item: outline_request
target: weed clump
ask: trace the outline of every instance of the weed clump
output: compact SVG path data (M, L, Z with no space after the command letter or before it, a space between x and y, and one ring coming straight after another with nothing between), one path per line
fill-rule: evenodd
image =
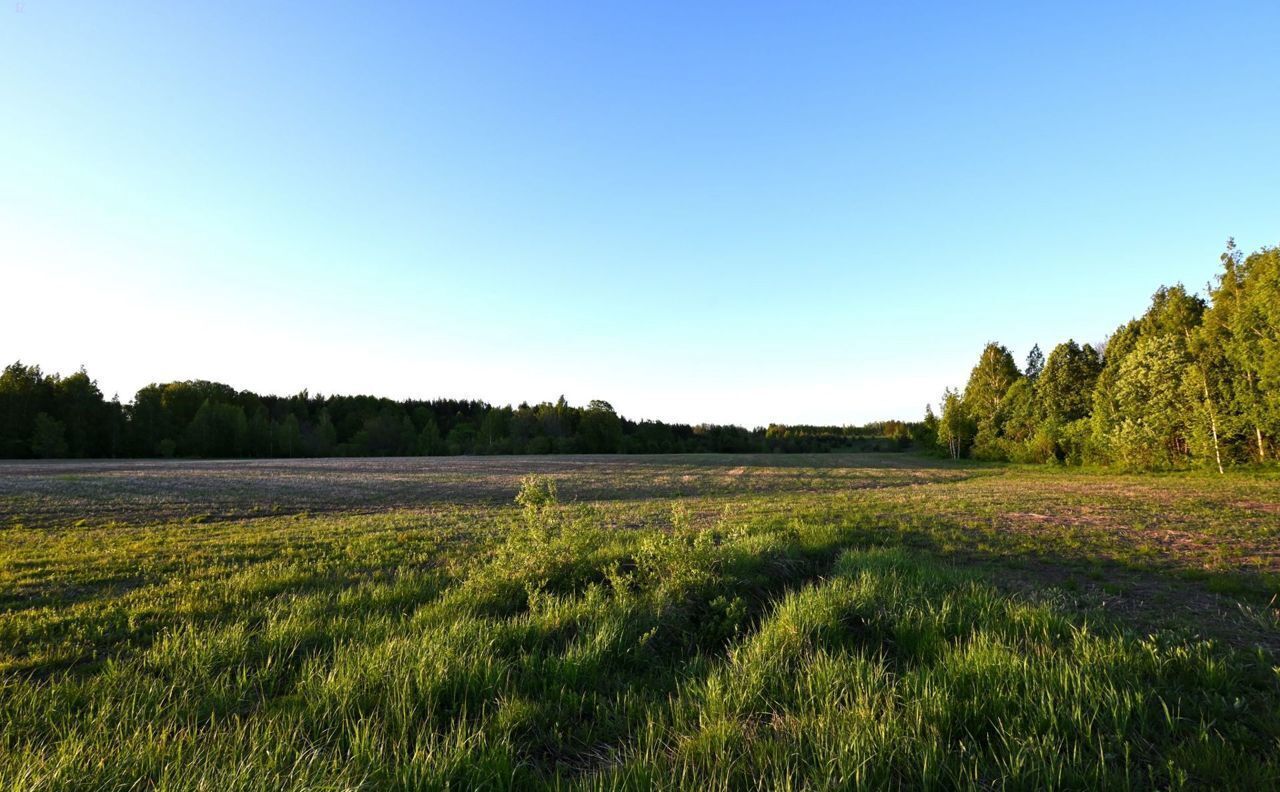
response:
M558 505L558 499L556 483L552 478L536 475L522 477L520 489L515 498L515 502L523 508L526 520L534 522L543 518Z

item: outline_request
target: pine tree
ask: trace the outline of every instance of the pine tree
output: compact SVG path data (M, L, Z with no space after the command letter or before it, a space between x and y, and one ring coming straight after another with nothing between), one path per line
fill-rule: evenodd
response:
M1045 365L1045 358L1038 344L1034 344L1031 350L1027 357L1025 369L1025 375L1030 381L1035 382L1038 378L1043 370Z

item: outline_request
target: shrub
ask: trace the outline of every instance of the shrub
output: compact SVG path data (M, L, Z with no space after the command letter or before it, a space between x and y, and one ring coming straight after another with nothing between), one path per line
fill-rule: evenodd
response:
M523 507L526 519L537 520L544 518L548 512L558 504L558 497L555 481L549 478L536 475L531 475L521 478L521 487L515 499L516 503Z

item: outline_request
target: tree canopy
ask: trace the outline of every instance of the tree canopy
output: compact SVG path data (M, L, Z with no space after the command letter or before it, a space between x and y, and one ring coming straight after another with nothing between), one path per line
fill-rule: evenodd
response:
M1245 257L1230 240L1220 260L1222 268L1205 299L1178 285L1156 289L1146 313L1118 327L1099 350L1071 339L1056 346L1045 360L1036 345L1028 356L1026 371L1018 372L1007 349L995 342L986 344L963 392L945 391L938 435L940 448L953 456L968 455L989 459L1109 464L1138 469L1167 468L1203 464L1223 470L1229 465L1269 461L1280 433L1280 249L1265 248Z

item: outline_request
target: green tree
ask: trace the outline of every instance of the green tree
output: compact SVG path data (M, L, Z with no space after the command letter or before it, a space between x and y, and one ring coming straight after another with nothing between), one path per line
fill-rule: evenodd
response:
M1191 337L1198 330L1206 306L1203 300L1189 293L1180 285L1157 289L1146 313L1118 330L1107 342L1103 366L1094 390L1090 442L1093 453L1104 461L1118 461L1130 467L1144 466L1137 460L1149 451L1168 443L1177 450L1149 454L1153 466L1166 466L1185 459L1190 450L1188 432L1192 427L1185 422L1178 438L1154 437L1152 424L1143 418L1140 404L1124 400L1143 388L1127 381L1134 372L1149 370L1157 361L1153 357L1156 346L1165 349L1185 366L1191 359L1188 349ZM1182 376L1195 376L1195 370L1171 365L1180 378L1164 385L1182 390ZM1181 409L1195 411L1197 404L1183 392L1181 398ZM1130 362L1130 358L1141 346L1144 360Z
M1212 418L1216 407L1218 421L1210 427L1229 459L1263 461L1266 451L1261 429L1260 396L1258 392L1256 371L1251 369L1251 347L1239 333L1243 330L1241 319L1244 290L1242 261L1233 239L1229 239L1220 260L1223 269L1209 289L1210 305L1204 314L1201 327L1193 340L1193 355L1201 366L1208 415Z
M167 439L176 449L176 442L172 440L173 431L170 425L170 419L163 402L163 386L151 384L137 391L132 404L126 410L128 430L126 444L129 453L134 456L172 456L162 453L161 442Z
M1022 376L1009 350L1000 344L993 342L986 345L977 364L972 370L963 395L967 413L976 422L977 430L974 436L973 450L976 457L991 459L997 459L1005 457L1005 449L1002 443L1001 404L1009 390Z
M1224 268L1215 286L1210 288L1211 307L1204 311L1200 326L1188 335L1188 351L1193 364L1195 397L1200 407L1197 412L1200 417L1192 426L1193 443L1199 453L1212 459L1220 473L1224 473L1224 460L1247 459L1250 455L1245 435L1247 426L1258 427L1257 399L1252 377L1246 369L1248 358L1236 333L1242 286L1240 279L1241 272L1233 241L1229 241L1226 251L1221 258ZM1263 444L1259 432L1257 451L1263 451Z
M1103 364L1093 390L1090 426L1089 455L1095 462L1115 462L1116 452L1113 441L1117 434L1119 424L1122 419L1118 399L1122 364L1137 343L1141 336L1140 326L1136 319L1117 329L1105 342L1103 350Z
M1059 345L1051 352L1035 385L1036 395L1042 418L1050 424L1057 426L1087 417L1091 411L1093 390L1102 369L1102 362L1091 346L1080 347L1073 339Z
M1244 382L1236 388L1236 399L1252 430L1256 458L1263 461L1269 457L1268 445L1280 437L1280 248L1267 248L1249 256L1230 273L1234 282L1232 298L1237 304L1231 319L1232 342L1229 354L1244 377Z
M510 427L512 412L509 408L492 408L485 413L478 430L477 443L481 450L487 453L502 453L510 448Z
M1170 287L1161 287L1153 296L1151 305L1140 321L1140 329L1144 336L1166 336L1180 339L1183 344L1189 332L1199 326L1206 305L1204 300L1195 295L1188 293L1181 284Z
M190 453L199 457L232 458L246 455L248 448L249 432L248 423L243 408L237 405L216 402L207 398L198 409L186 432L186 446Z
M449 453L454 455L467 454L473 452L478 429L473 423L464 422L456 425L450 430L446 439L446 446Z
M259 404L247 421L247 450L249 455L255 457L271 457L272 445L272 434L270 420L266 408Z
M436 421L434 416L428 416L418 437L417 444L417 454L431 456L445 453L446 447L443 441Z
M1001 403L997 420L1002 427L1001 444L1004 454L1017 461L1049 461L1045 454L1039 452L1033 447L1039 425L1034 383L1028 377L1021 377L1007 391Z
M62 458L68 456L68 447L63 424L46 413L40 412L34 417L30 448L33 455L39 458Z
M273 430L274 452L277 457L294 457L300 455L302 448L302 440L300 424L296 416L290 412L282 421L273 422Z
M992 342L986 345L977 364L972 370L963 395L964 399L980 422L984 419L988 419L996 413L1007 390L1017 381L1021 374L1009 350L998 343Z
M359 453L372 456L396 456L414 454L416 450L418 433L414 428L411 420L398 405L387 405L376 415L366 419L362 428L352 441Z
M110 410L99 388L83 368L69 376L51 378L52 394L56 414L66 429L67 455L75 457L99 457L107 455L111 428L110 423Z
M1034 344L1030 352L1027 357L1025 369L1025 375L1030 382L1035 382L1043 370L1045 365L1045 358L1038 344Z
M592 400L582 414L579 421L578 436L581 450L588 453L618 453L621 449L623 433L621 420L608 402L600 400Z
M321 408L315 428L311 435L311 445L309 452L312 456L323 457L331 456L334 452L337 442L337 431L331 419L327 408Z
M52 388L37 365L28 366L18 361L6 367L0 377L0 456L15 458L24 458L32 455L31 441L36 418L39 413L53 411Z
M1188 422L1195 406L1185 384L1192 363L1184 347L1173 335L1155 334L1142 337L1121 365L1116 397L1120 420L1115 431L1115 443L1121 463L1134 468L1168 467L1184 461L1189 457Z
M930 449L939 444L938 433L939 421L930 404L926 404L925 416L923 421L912 425L911 430L911 441L920 449Z
M938 424L938 440L954 460L967 454L976 432L976 423L968 410L967 402L953 389L947 389L942 400L942 415Z

